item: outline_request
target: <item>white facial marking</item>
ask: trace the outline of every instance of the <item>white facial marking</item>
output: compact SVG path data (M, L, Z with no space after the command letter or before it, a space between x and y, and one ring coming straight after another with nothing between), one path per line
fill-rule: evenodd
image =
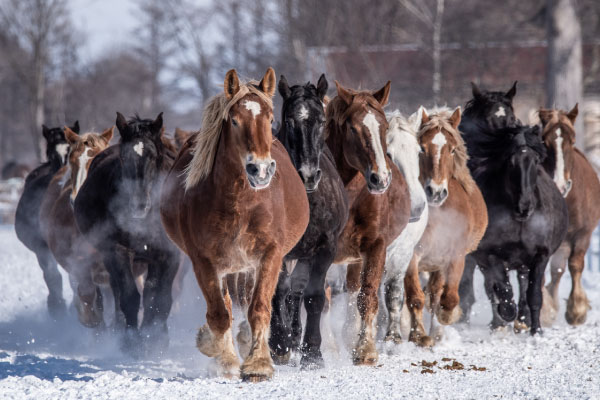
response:
M255 117L261 113L261 108L259 103L254 101L245 101L244 105L246 109L250 111L252 114L254 119Z
M301 105L298 115L298 117L300 120L304 120L308 119L309 115L308 109L303 105Z
M74 194L78 193L79 190L83 184L87 176L87 163L91 158L88 153L89 148L85 146L83 153L79 156L78 161L78 168L75 185Z
M432 144L436 145L436 148L435 163L437 166L440 162L442 149L443 147L447 142L445 135L440 131L433 137L432 142Z
M385 155L382 148L379 130L380 125L375 116L371 111L368 111L363 120L363 125L366 127L370 134L370 138L372 147L375 153L377 169L380 176L384 179L388 176L388 170L386 166L385 159Z
M69 148L69 144L65 143L60 144L56 145L56 151L59 155L61 157L61 161L63 165L64 164L66 160L66 157L68 153Z
M564 156L562 146L563 141L561 129L557 127L556 134L556 162L554 174L554 181L555 183L561 191L566 187L565 174L564 176L565 169Z
M503 106L500 106L495 114L496 117L502 117L506 116L505 110Z
M134 151L141 157L143 155L144 143L140 141L140 142L133 147Z

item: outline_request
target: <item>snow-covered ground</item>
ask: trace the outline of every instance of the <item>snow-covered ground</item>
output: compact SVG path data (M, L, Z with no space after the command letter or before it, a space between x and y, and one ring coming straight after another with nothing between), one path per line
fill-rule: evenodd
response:
M354 367L339 340L337 353L330 344L325 349L326 368L316 371L301 371L299 367L277 367L274 380L254 385L212 376L211 362L195 349L195 332L204 322L204 302L192 272L187 276L179 309L170 318L171 348L162 358L136 361L121 354L115 339L106 334L96 333L80 326L73 311L62 323L51 322L47 316L45 302L47 291L34 256L17 240L12 226L0 226L0 398L71 399L101 398L128 399L191 398L214 399L242 398L247 399L283 398L297 399L432 398L452 399L515 398L600 398L600 271L585 271L584 282L592 307L586 325L575 328L568 326L563 318L565 302L558 321L553 328L546 328L543 336L516 335L511 331L491 334L486 325L490 318L489 304L483 291L481 275L477 272L476 289L477 301L471 326L447 327L445 340L432 350L420 349L407 342L390 349L382 345L379 365L375 367ZM334 336L341 337L344 302L338 298L331 315ZM560 289L561 297L567 298L570 287L570 277L566 273ZM65 278L64 285L67 299L73 296Z

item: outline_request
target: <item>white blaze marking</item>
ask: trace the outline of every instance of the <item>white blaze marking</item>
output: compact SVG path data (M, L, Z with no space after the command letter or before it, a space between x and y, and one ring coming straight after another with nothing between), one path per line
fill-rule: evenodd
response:
M299 112L298 117L300 120L304 120L308 119L309 115L308 109L303 105L301 105Z
M498 110L495 114L496 117L502 117L506 116L505 110L504 107L500 106Z
M141 157L143 154L144 145L141 141L133 147L134 151Z
M565 188L566 184L564 177L564 171L565 167L563 151L562 146L563 141L561 129L559 127L556 131L557 138L556 139L556 164L554 174L554 180L559 189L562 190Z
M77 173L74 192L76 195L83 184L87 176L87 163L91 158L88 153L89 148L85 146L83 153L80 155L78 160L79 166Z
M254 118L261 113L261 109L260 104L254 101L245 101L244 105L247 110L251 111L252 114Z
M375 116L371 111L368 111L363 120L363 123L368 130L370 134L370 138L372 147L375 153L377 169L380 176L385 179L388 174L388 170L385 161L385 157L381 143L379 131L379 127L380 125Z
M62 164L64 164L66 160L66 157L68 153L69 147L69 145L65 143L61 144L56 145L56 151L59 155L61 158Z
M433 138L432 140L432 144L436 145L436 150L435 161L436 165L440 163L442 149L443 147L447 142L445 135L440 130Z

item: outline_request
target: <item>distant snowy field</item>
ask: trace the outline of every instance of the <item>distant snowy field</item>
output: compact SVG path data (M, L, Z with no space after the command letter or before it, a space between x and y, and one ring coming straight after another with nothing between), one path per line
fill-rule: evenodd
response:
M45 305L47 290L35 258L17 239L12 226L0 226L0 399L84 399L91 398L136 399L182 398L223 399L237 398L250 399L283 398L295 399L438 398L442 399L525 398L600 399L600 272L585 270L584 283L592 308L585 326L571 328L564 320L564 301L557 324L552 328L546 328L542 337L515 334L511 331L491 334L486 326L491 317L488 301L483 290L481 273L477 272L475 313L471 326L447 327L445 340L432 350L420 349L407 342L393 348L382 346L378 367L355 367L339 339L337 352L330 343L324 349L326 368L316 371L302 371L297 367L277 367L273 381L256 384L248 384L212 376L211 362L195 349L195 332L204 322L205 305L193 273L187 275L180 308L170 318L170 351L161 358L137 361L120 354L115 339L106 334L97 334L80 326L74 312L62 323L50 322ZM334 336L340 337L344 306L341 298L336 297L331 316ZM565 274L560 289L561 297L566 299L570 289L570 276ZM455 360L464 365L464 369L443 369ZM69 300L73 295L65 278L64 291ZM423 367L422 361L436 364L430 367Z

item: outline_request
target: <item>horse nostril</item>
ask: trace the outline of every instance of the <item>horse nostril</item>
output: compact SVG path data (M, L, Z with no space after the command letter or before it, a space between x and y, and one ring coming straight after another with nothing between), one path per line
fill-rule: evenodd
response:
M249 163L247 164L246 165L246 170L247 174L251 176L255 176L258 172L259 171L258 167L254 164L253 163Z
M428 197L432 197L433 195L433 191L431 187L429 186L428 185L425 189L426 196Z
M448 190L444 188L441 194L441 198L444 199L448 196Z
M380 184L381 180L378 174L374 173L372 173L369 178L370 182L374 185L376 186Z
M322 173L321 169L319 169L316 171L315 180L316 182L320 181Z

